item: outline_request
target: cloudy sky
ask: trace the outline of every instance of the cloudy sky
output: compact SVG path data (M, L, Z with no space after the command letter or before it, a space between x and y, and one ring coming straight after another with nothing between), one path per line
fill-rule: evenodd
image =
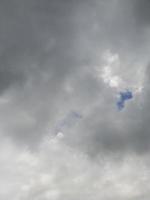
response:
M114 200L148 200L150 196L150 126L150 57L150 0L144 0L10 0L0 0L0 199L5 200Z

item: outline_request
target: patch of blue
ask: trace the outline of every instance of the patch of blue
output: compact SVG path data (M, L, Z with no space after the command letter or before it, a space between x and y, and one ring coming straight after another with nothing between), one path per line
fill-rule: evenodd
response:
M125 105L125 101L129 100L133 98L133 95L131 91L127 90L123 92L121 92L119 93L120 97L119 95L119 100L117 102L117 106L119 110L122 110L123 109Z
M70 128L76 124L81 118L82 120L82 115L78 112L74 111L70 111L56 126L56 129L55 127L56 132L63 131L63 129Z

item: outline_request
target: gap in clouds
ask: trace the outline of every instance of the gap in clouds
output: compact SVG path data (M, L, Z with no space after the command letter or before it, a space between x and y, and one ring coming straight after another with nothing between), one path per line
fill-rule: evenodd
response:
M128 99L129 100L133 98L133 95L131 91L127 90L126 91L120 92L119 95L120 95L118 100L116 104L119 110L121 110L125 107L125 103Z
M121 59L119 54L117 53L113 54L110 50L106 50L102 56L103 63L102 67L96 69L99 75L98 76L104 83L104 84L113 89L113 94L115 91L116 95L119 93L119 97L116 103L117 107L120 111L125 107L125 102L133 98L133 94L136 95L140 95L143 90L145 68L139 64L136 65L131 68L131 66L129 66L133 63L124 63Z

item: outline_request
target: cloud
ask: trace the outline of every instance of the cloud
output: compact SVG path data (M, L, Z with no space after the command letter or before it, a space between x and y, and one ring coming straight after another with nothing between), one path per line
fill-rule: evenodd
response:
M66 128L73 128L73 127L78 121L78 120L82 119L82 115L78 112L74 111L70 111L67 115L68 116L66 116L58 123L57 124L55 130L56 133L60 131L66 130L64 129Z
M0 144L1 154L0 158L1 166L0 199L30 199L34 200L47 199L67 199L71 200L78 199L149 199L149 157L150 146L149 125L150 117L149 113L150 105L149 100L150 96L149 81L149 54L150 50L148 1L98 0L89 1L47 0L14 0L10 2L2 0L0 4ZM116 108L117 94L121 94L118 103L122 107L126 103L126 109L119 113ZM132 101L126 102L133 96Z
M95 0L93 3L81 1L76 3L72 1L68 2L62 1L22 1L13 1L11 5L3 1L1 3L2 16L0 21L1 31L1 67L5 66L3 70L1 81L2 91L1 99L7 99L0 106L0 118L2 122L1 127L3 137L8 136L18 145L23 146L37 147L42 139L51 129L54 134L56 124L72 110L76 110L83 114L84 118L66 134L65 142L78 148L83 147L92 153L98 154L101 148L108 149L115 149L134 144L131 139L134 134L135 140L140 141L135 133L139 122L144 123L144 115L139 110L139 103L143 110L148 105L148 101L143 107L142 100L147 101L148 95L144 97L142 88L149 86L144 84L145 78L145 70L149 57L148 51L149 47L148 42L148 30L143 29L135 23L136 16L135 11L130 2L118 1L107 2ZM134 94L134 103L132 102L121 117L116 114L115 106L116 96L122 89L127 88L132 90ZM124 138L124 129L132 133ZM135 114L131 114L132 110L140 115L138 118ZM129 127L134 120L135 127ZM93 149L90 151L89 144L90 142ZM5 18L9 22L6 27Z
M40 200L42 199L46 200L50 198L54 200L59 199L66 199L71 200L79 198L94 199L104 199L108 198L111 199L122 198L120 199L131 198L136 199L149 193L149 176L150 176L148 168L150 160L147 154L142 158L132 153L129 157L120 158L122 157L115 155L111 156L101 155L94 161L85 154L79 151L64 145L63 138L56 137L52 139L43 141L39 149L35 154L27 150L21 150L17 148L8 140L3 141L3 145L1 145L1 157L0 161L3 163L1 166L2 171L0 184L3 189L0 193L1 198L6 199L10 198L15 199L32 200L36 199ZM4 176L7 174L7 178Z

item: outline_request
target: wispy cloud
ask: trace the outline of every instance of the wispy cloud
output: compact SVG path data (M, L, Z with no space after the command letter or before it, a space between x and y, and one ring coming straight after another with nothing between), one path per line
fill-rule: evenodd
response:
M81 119L82 119L82 115L78 112L74 111L70 111L67 115L62 118L57 124L55 128L55 132L57 133L59 132L63 132L64 129L68 129L76 125L77 122Z

